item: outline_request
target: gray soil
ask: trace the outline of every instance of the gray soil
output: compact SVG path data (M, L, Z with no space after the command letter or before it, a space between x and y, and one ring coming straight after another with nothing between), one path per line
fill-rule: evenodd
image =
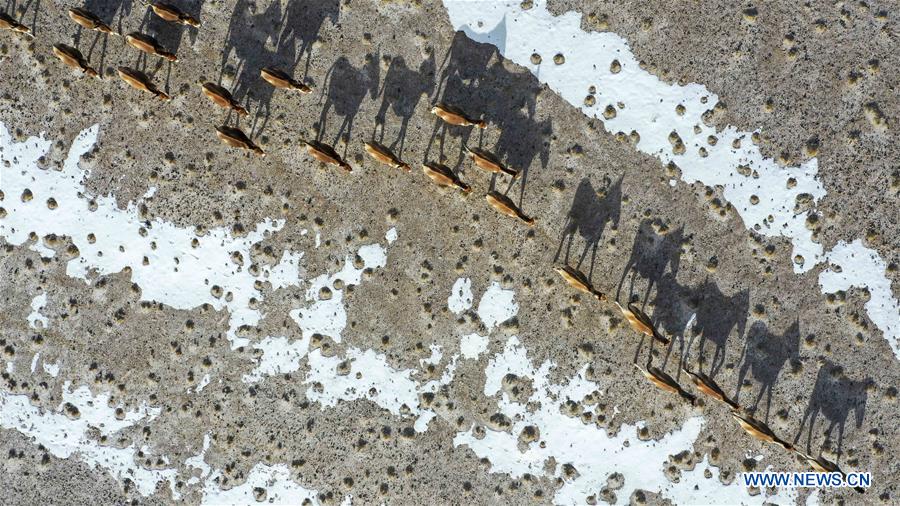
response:
M622 412L605 429L645 419L648 438L658 438L700 413L708 419L693 454L672 465L687 468L708 453L726 481L756 465L749 452L777 470L806 470L803 463L782 449L755 441L737 428L725 407L711 401L695 408L649 386L631 367L641 341L613 307L576 295L552 270L555 261L579 265L610 298L638 298L663 332L681 330L693 312L703 319L707 367L718 367L716 381L787 440L849 468L873 472L873 486L863 497L850 490L822 491L822 503L897 503L899 361L863 309L868 294L856 289L826 301L817 283L818 268L800 277L792 272L790 242L749 233L735 212L721 204L719 191L698 184L670 186L667 167L622 142L538 82L530 73L454 32L439 2L312 1L191 3L204 22L201 29L168 26L136 4L89 0L88 7L125 32L142 29L180 55L175 65L147 56L146 68L174 99L166 104L128 87L114 75L117 65L137 65L138 52L115 38L99 37L90 59L107 78L95 82L60 64L49 51L54 42L77 43L86 56L96 36L70 22L60 1L30 4L25 20L36 16L34 40L0 31L0 120L21 139L44 132L58 142L46 163L60 164L75 134L99 122L101 147L81 165L92 169L87 184L93 195L113 194L122 206L157 186L141 213L189 227L247 229L267 218L285 218L285 229L260 243L252 262L274 265L285 249L305 251L304 264L320 272L339 269L345 256L397 227L401 235L388 251L389 263L347 294L348 324L341 343L328 343L330 354L354 347L382 352L394 368L417 368L434 342L448 355L459 351L458 336L480 330L474 312L459 319L447 309L448 288L463 274L483 288L493 279L516 291L520 315L493 334L488 354L461 364L455 380L433 400L438 415L426 433L408 434L412 419L397 417L365 400L325 409L305 399L304 369L251 386L240 379L256 365L254 349L230 350L225 314L201 307L187 311L145 302L126 272L95 278L90 285L66 275L67 239L58 240L53 260L0 239L0 344L16 372L3 375L0 387L50 410L59 405L63 381L111 393L130 408L146 402L164 409L158 420L126 430L120 437L179 462L199 453L206 432L214 439L206 461L237 485L257 462L289 464L294 479L333 504L353 493L355 503L549 503L558 484L547 478L514 479L495 473L469 449L451 444L456 431L490 423L497 401L481 395L488 356L517 334L534 362L557 362L556 379L570 376L586 361ZM791 165L815 155L828 196L818 204L817 240L826 247L861 237L887 261L896 298L900 279L898 128L900 114L897 6L885 3L766 2L756 6L732 2L553 2L553 12L583 11L585 29L618 32L653 72L672 82L702 82L724 102L714 122L761 132L762 151ZM170 503L167 488L150 498L74 458L57 460L15 430L0 429L0 504ZM482 197L492 180L461 157L462 142L482 145L528 171L509 193L539 223L531 230L489 208ZM252 112L241 124L269 155L261 159L219 144L214 132L227 115L202 96L198 84L219 77ZM300 331L286 315L303 295L298 287L265 297L262 323L245 334L252 340L275 334L299 339ZM437 190L417 169L426 158L464 169L461 176L476 189L470 196ZM496 129L440 128L429 108L438 98L484 116ZM281 64L316 89L311 96L275 91L256 77L261 66ZM318 133L355 167L350 175L312 162L300 144ZM375 165L361 148L374 134L414 167L410 174ZM59 377L34 382L27 366L36 351L48 360L65 359ZM38 332L28 327L29 302L44 291L51 328ZM675 364L691 335L675 343L666 370L675 377ZM199 394L185 394L207 373L217 379ZM660 503L654 494L633 493L632 502ZM443 365L416 378L421 381L440 377ZM695 338L688 361L696 365L700 338ZM196 490L184 498L194 504L201 498Z

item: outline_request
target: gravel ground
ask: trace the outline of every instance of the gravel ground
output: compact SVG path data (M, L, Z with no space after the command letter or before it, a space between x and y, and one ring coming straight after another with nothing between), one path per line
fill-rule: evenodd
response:
M725 406L709 400L692 406L648 385L631 364L649 350L610 302L600 302L567 288L552 267L564 261L581 269L611 299L636 300L675 344L668 351L657 345L655 362L688 386L676 363L683 353L694 367L701 353L723 389L799 449L873 475L873 486L862 496L849 489L821 490L820 503L889 504L898 500L897 357L864 308L870 293L859 288L824 296L817 281L820 267L802 275L793 273L790 242L748 232L739 215L722 201L721 190L697 183L670 185L671 169L608 132L523 69L454 30L441 2L367 1L195 2L178 4L203 20L200 29L167 24L137 3L91 0L85 5L120 32L149 32L180 58L175 64L139 53L120 39L81 29L64 14L70 4L43 1L6 7L33 27L35 38L0 31L0 120L17 143L40 134L53 142L40 167L60 169L78 132L99 124L99 143L82 161L85 199L110 196L124 214L203 233L220 228L239 241L268 219L284 220L281 229L261 237L237 263L271 269L287 252L302 252L301 280L338 271L367 244L383 244L388 262L365 271L359 284L328 289L342 295L347 321L338 336L310 337L289 314L305 305L306 286L259 286L259 322L236 330L247 345L234 346L229 310L216 302L185 307L143 297L153 288L136 282L130 268L72 276L80 252L65 230L20 242L0 235L0 345L4 399L24 397L45 413L59 413L65 391L84 386L128 412L147 404L161 411L103 439L95 426L86 433L93 442L138 450L138 464L149 469L177 469L177 500L165 482L146 495L133 482L73 454L61 456L13 424L0 424L0 500L3 504L200 503L206 486L240 487L257 465L282 466L319 503L395 503L551 503L566 480L553 471L518 476L491 468L498 462L454 441L463 431L512 431L485 385L493 359L515 335L534 364L553 362L548 380L559 385L580 372L602 387L602 402L558 399L561 413L613 434L643 422L633 441L662 439L696 416L705 420L691 450L657 463L673 482L705 458L719 471L718 487L746 470L807 470L797 456L739 431ZM760 132L760 150L789 167L818 156L820 180L829 193L818 203L815 239L826 248L859 238L885 260L894 299L900 286L898 128L897 12L890 2L878 3L588 2L550 1L551 12L581 11L583 28L621 34L650 71L667 82L702 83L721 98L710 122ZM426 432L414 429L415 416L363 399L325 403L304 359L294 371L247 383L262 354L255 346L269 336L283 336L340 363L359 350L374 350L395 371L410 370L415 383L442 383L430 396L419 393L419 408L435 412ZM515 292L517 315L492 328L475 309L491 283ZM474 168L462 152L464 144L482 146L528 172L513 183ZM468 195L435 187L418 170L423 161L443 161L475 189ZM486 130L445 126L428 111L438 100L457 105L491 123ZM145 69L172 100L164 103L127 86L115 76L120 64ZM105 79L92 80L57 62L50 50L57 42L78 46ZM532 229L492 210L482 197L489 187L509 194L538 223ZM220 144L214 130L224 122L240 126L268 153L263 159ZM238 120L202 97L199 83L220 81L251 113ZM608 486L602 475L595 500L663 504L667 494ZM308 95L274 89L256 76L268 65L280 66L315 89ZM353 167L351 174L316 163L302 148L308 138L331 144ZM373 163L361 147L374 137L411 164L411 174ZM476 307L457 313L447 301L457 278L470 278ZM487 350L476 358L456 360L462 335L487 335ZM503 387L508 397L527 401L537 385L513 376ZM211 437L203 461L220 475L214 483L184 463L204 451L204 435ZM43 295L44 326L29 323L34 297ZM277 501L277 493L262 485L249 499ZM5 209L21 198L0 181ZM157 281L178 291L184 272ZM60 365L56 376L34 366L39 363ZM90 416L61 408L70 422ZM429 363L436 345L444 358Z

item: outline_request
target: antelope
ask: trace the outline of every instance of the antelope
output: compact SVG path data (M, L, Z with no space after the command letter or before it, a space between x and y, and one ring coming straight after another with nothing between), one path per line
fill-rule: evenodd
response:
M468 145L465 149L467 153L473 161L476 166L489 172L497 174L505 174L511 176L514 180L520 175L519 171L508 167L503 164L492 154L479 148L469 148Z
M471 192L471 187L467 184L462 182L456 174L450 169L444 165L433 162L425 162L422 167L423 173L438 185L446 187L454 187L462 191L467 194Z
M251 151L262 157L266 157L266 153L258 146L253 143L240 128L226 126L222 126L216 127L217 135L222 142L229 146Z
M755 419L751 416L746 414L742 414L736 411L732 411L732 417L736 420L743 430L756 439L765 442L779 445L787 450L792 450L793 446L777 437L771 429L765 424Z
M126 35L125 39L128 44L137 49L146 53L162 57L173 62L177 61L177 57L174 53L166 51L158 41L154 37L137 32L133 32Z
M487 128L487 123L482 120L476 120L468 118L462 111L452 106L444 104L437 104L432 107L431 112L436 115L445 122L451 125L462 126L475 126L482 129Z
M364 143L366 152L377 161L391 167L401 169L407 172L411 172L411 167L407 164L403 162L392 153L385 147L373 141Z
M30 28L16 20L4 11L0 11L0 29L4 29L29 35L32 35Z
M90 66L81 53L75 48L61 43L53 45L53 54L66 65L80 70L91 77L99 77L98 72Z
M661 389L678 395L693 405L696 401L696 397L683 389L673 378L663 371L649 364L646 369L635 363L635 367L654 385Z
M145 91L154 95L161 100L168 101L171 97L157 88L152 82L148 76L142 72L136 70L125 66L120 66L117 70L120 78L133 87L141 91Z
M823 473L831 473L836 472L841 474L846 479L846 473L838 467L836 463L829 461L820 455L819 457L813 457L802 452L795 450L795 452L805 460L816 472ZM866 490L858 486L853 489L859 493L864 493Z
M298 91L305 94L311 93L312 88L294 79L285 72L279 69L271 67L261 69L260 74L262 78L276 88L297 90Z
M658 332L655 328L650 318L633 304L629 303L625 309L616 301L615 304L620 311L630 324L633 330L646 335L668 346L670 340Z
M199 28L201 24L199 20L170 4L162 2L154 2L149 4L150 7L156 15L166 21L193 27L195 28Z
M78 24L87 29L108 34L118 35L110 26L106 24L97 16L91 12L85 9L76 7L68 10L69 17Z
M215 104L227 109L233 110L240 115L248 116L248 111L233 98L230 92L223 87L213 83L208 82L201 85L204 95L211 99Z
M304 143L306 147L307 153L317 160L326 164L338 166L348 172L352 172L352 167L340 157L340 156L331 146L315 141L305 141Z
M741 409L739 405L727 396L724 392L712 379L702 372L692 372L682 366L682 371L686 373L691 379L697 389L706 395L726 404L733 410L738 411Z
M589 294L595 297L600 301L606 301L606 295L599 291L595 290L584 274L578 270L566 265L553 269L566 281L568 285L579 291Z
M530 227L535 225L536 220L532 217L525 215L521 209L513 203L513 201L506 196L496 191L491 191L486 196L487 202L496 210L502 214L516 218L523 222Z

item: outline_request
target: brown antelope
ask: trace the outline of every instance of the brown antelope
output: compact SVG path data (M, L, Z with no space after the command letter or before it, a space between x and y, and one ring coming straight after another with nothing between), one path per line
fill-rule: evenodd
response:
M657 331L650 318L633 304L629 303L625 309L616 301L615 304L622 314L627 319L633 330L646 335L666 345L671 341Z
M535 225L536 220L532 217L527 216L510 198L496 191L491 191L486 196L487 202L496 210L502 214L516 218L523 222L530 227Z
M279 69L271 67L266 67L261 70L260 74L262 78L276 88L296 90L302 93L307 94L311 92L312 88L294 79L285 72Z
M795 453L805 460L816 472L823 473L831 473L836 472L841 474L845 479L847 475L845 472L839 468L837 464L830 461L821 456L817 457L812 457L812 456L799 451L795 449ZM861 487L857 486L853 489L859 493L864 493L866 490Z
M649 364L646 369L635 363L635 367L654 385L661 389L678 395L693 405L696 401L696 397L683 389L672 377L663 371Z
M476 166L489 172L497 174L505 174L511 176L514 180L520 175L519 171L508 167L502 163L492 154L479 148L464 147L467 153L473 161Z
M340 157L333 147L317 141L305 141L304 143L306 147L307 153L317 160L326 164L333 165L341 168L348 172L352 172L352 167Z
M606 295L594 289L591 284L583 273L567 265L560 267L555 267L554 269L567 283L570 286L581 292L591 295L602 301L606 301Z
M68 14L71 19L81 26L90 30L108 34L118 35L110 26L106 24L96 15L85 9L76 7L68 10Z
M143 52L164 58L173 62L177 61L177 56L173 53L165 50L159 42L153 37L149 35L136 32L132 32L125 36L126 42L133 47Z
M771 429L765 424L749 415L741 413L737 411L732 411L733 418L737 421L744 431L756 439L761 441L778 445L787 450L792 450L793 446L777 437Z
M223 87L213 83L207 82L202 85L203 94L213 101L215 104L227 109L233 110L239 114L244 116L248 115L248 111L236 101L228 90Z
M366 152L377 161L393 168L398 168L408 172L411 172L411 167L407 164L403 162L385 147L373 141L364 143Z
M431 112L436 115L445 122L451 125L460 126L475 126L484 130L487 127L487 123L482 120L469 119L462 111L452 106L445 104L437 104L432 107Z
M706 395L727 405L733 410L741 410L740 406L726 395L722 389L709 377L705 374L701 372L693 372L682 366L682 371L686 373L691 379L697 389Z
M168 101L171 97L157 88L146 74L137 70L124 66L120 66L117 70L121 79L136 89L150 93L154 95L161 100Z
M0 11L0 29L10 30L15 32L32 35L30 28L16 20L4 11Z
M81 53L75 48L61 43L53 45L53 54L66 65L80 70L91 77L99 77L98 72L90 66Z
M149 4L150 7L157 16L166 21L193 27L195 28L199 28L201 24L199 20L170 4L162 2L154 2Z
M258 146L254 144L244 132L240 128L226 126L222 126L216 127L217 135L222 142L229 146L251 151L262 157L266 156L265 152Z
M432 181L440 186L449 187L454 187L462 191L467 194L471 191L471 187L467 184L461 181L459 178L450 168L438 163L432 162L425 162L422 167L423 173L431 179Z

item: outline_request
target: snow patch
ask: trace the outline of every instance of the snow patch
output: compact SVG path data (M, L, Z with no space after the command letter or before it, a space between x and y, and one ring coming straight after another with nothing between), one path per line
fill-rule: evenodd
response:
M489 337L474 333L462 337L460 341L460 350L461 356L465 359L476 359L487 350L489 343Z
M800 195L814 203L826 195L826 191L817 179L818 161L814 157L798 167L781 167L773 159L765 157L751 140L752 132L743 132L729 125L720 131L704 123L703 114L718 102L718 97L700 84L668 84L640 67L626 40L613 32L586 32L581 29L581 15L575 11L553 17L543 0L535 0L531 9L523 10L518 0L444 0L452 25L475 41L495 45L504 57L526 68L572 105L603 122L608 132L639 133L638 150L658 158L664 164L674 162L681 170L681 179L688 183L699 182L710 187L721 186L726 199L732 203L747 227L767 236L784 236L793 242L796 272L806 272L822 259L822 246L812 240L812 232L805 227L806 213L794 209ZM596 86L594 105L585 105L590 86ZM552 55L565 55L565 64L555 65ZM543 56L540 65L530 62L533 53ZM618 61L618 71L612 71L613 60ZM707 142L710 136L716 136L716 143Z
M534 394L524 403L515 402L504 391L497 402L498 411L514 422L510 432L486 430L483 438L476 437L474 428L458 433L454 439L454 446L467 445L478 457L490 459L490 471L520 477L527 473L565 479L552 501L557 504L584 504L588 496L597 496L606 485L609 477L614 473L622 474L623 487L615 492L616 504L627 504L632 490L639 489L660 492L677 504L718 504L762 502L767 499L764 495L752 498L735 482L729 486L703 478L705 462L690 472L683 472L680 484L670 483L664 472L668 457L692 447L704 424L703 417L689 417L682 426L657 441L641 441L636 434L644 423L624 424L616 435L611 435L604 429L563 414L560 408L569 400L580 402L589 394L604 395L601 386L585 378L586 365L563 384L553 384L549 382L550 372L555 367L549 360L536 367L528 358L526 350L515 336L509 339L503 351L493 356L486 369L485 395L494 396L501 392L503 378L509 374L530 380ZM527 425L537 428L538 439L520 447L519 435ZM578 473L574 477L564 477L562 466L566 464L573 466ZM556 466L548 470L547 461L553 457ZM703 484L702 492L693 490L694 484Z
M201 380L198 384L195 390L196 393L200 393L210 382L211 378L210 374L205 374Z
M53 377L57 377L59 373L59 368L60 370L59 364L49 364L45 362L42 365L43 370L48 374Z
M519 308L515 301L515 292L512 290L503 290L498 282L493 282L483 295L479 303L477 313L489 332L498 325L508 320L517 314Z
M208 479L204 487L201 504L206 505L224 506L229 505L248 505L257 503L254 489L259 488L266 489L265 503L276 505L301 505L307 500L317 505L318 491L301 486L292 480L290 469L285 464L267 465L258 462L250 471L244 483L224 491L217 485L220 475L218 471Z
M43 445L49 453L59 458L68 458L74 456L90 465L104 469L119 481L128 478L133 482L141 495L146 497L154 493L159 482L166 480L176 501L180 496L175 487L177 469L146 469L139 464L136 455L138 450L134 443L122 448L100 444L92 435L95 431L104 436L110 436L141 421L148 423L158 416L162 410L142 405L133 411L125 411L120 420L116 416L116 408L109 406L110 394L104 393L94 396L85 385L70 392L71 382L65 382L62 391L63 401L55 412L43 412L37 407L32 405L28 395L17 395L0 390L0 427L15 430L32 438L35 444ZM77 408L79 415L74 420L64 413L68 403ZM149 450L142 448L146 455Z
M27 320L30 327L36 329L48 328L48 319L40 313L47 302L47 297L45 293L35 296L32 300L30 304L32 311L27 317Z
M448 309L454 313L458 314L471 308L473 303L473 296L471 288L471 280L468 278L458 278L451 289L451 294L448 300Z
M886 263L875 250L865 247L861 240L857 239L851 243L841 241L827 254L828 268L819 274L819 283L823 293L832 293L854 287L867 288L870 296L864 307L871 320L883 333L897 358L900 359L900 303L893 295L890 280L886 277L887 267Z
M132 280L141 287L142 300L161 302L177 309L191 309L208 302L217 310L229 310L230 326L227 335L234 349L250 342L235 335L239 326L255 326L263 315L250 307L250 299L263 300L263 294L253 286L257 278L235 260L250 261L252 246L283 227L284 220L264 220L243 236L236 236L227 228L214 228L199 236L194 230L157 219L150 221L140 216L139 202L132 202L121 210L112 195L91 195L83 184L89 173L79 167L79 160L96 146L99 134L98 124L83 131L74 140L61 171L40 169L37 160L48 152L53 141L39 137L32 137L21 143L14 143L5 125L0 124L0 161L10 166L3 167L0 188L9 197L3 202L7 215L0 223L0 236L15 246L28 242L31 231L42 237L51 234L69 237L79 251L79 256L67 262L67 275L88 281L94 272L103 275L117 273L129 267ZM297 255L287 254L276 268L268 274L276 286L296 284L289 261L300 260ZM24 202L20 197L27 188L34 197ZM41 245L41 254L52 257L55 253ZM46 203L52 197L58 206L52 210Z

